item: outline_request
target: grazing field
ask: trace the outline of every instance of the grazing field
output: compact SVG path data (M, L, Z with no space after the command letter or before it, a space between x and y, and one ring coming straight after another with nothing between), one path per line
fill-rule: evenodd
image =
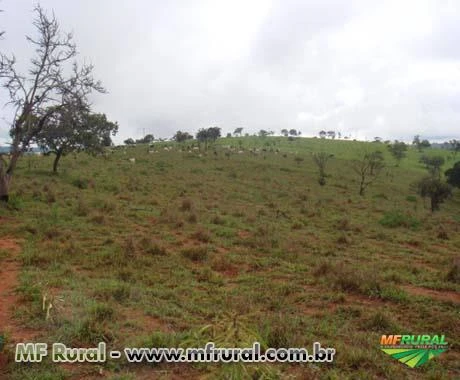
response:
M11 320L4 334L10 360L13 343L21 339L50 343L61 342L74 347L89 347L105 340L110 348L137 347L198 347L209 341L228 347L246 347L258 340L265 347L309 347L316 341L337 351L334 363L257 365L229 364L130 364L120 360L107 362L104 366L88 364L57 365L49 361L25 366L9 362L4 376L15 379L91 379L212 378L234 379L259 378L340 379L344 378L441 379L460 378L460 196L458 191L433 214L426 200L419 197L411 185L427 172L418 161L421 154L412 148L398 167L383 144L327 140L247 137L219 140L204 153L173 143L118 148L104 156L93 157L82 153L63 157L59 174L51 174L52 157L24 156L14 181L9 207L0 207L0 258L3 267L17 273L16 294L9 299ZM383 353L378 346L381 334L444 334L451 349L420 367L413 370ZM363 151L380 149L384 152L386 168L360 197L358 178L351 164ZM333 154L326 167L326 184L320 187L312 153L322 151ZM455 162L446 151L428 150L424 153L445 155L444 171ZM8 276L0 269L3 281Z

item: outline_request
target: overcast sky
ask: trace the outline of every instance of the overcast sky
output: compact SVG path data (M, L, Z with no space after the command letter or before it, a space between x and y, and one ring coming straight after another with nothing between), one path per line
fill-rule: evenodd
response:
M372 139L377 136L387 139L411 139L416 133L434 141L460 137L460 0L403 0L389 1L355 0L278 1L260 0L195 1L137 0L124 1L112 0L41 0L41 6L54 11L64 31L73 31L80 54L79 59L95 64L94 75L102 81L109 93L93 97L93 108L119 123L120 129L117 141L151 132L156 137L171 137L178 129L195 133L199 128L218 125L225 133L241 126L250 134L262 129L278 132L284 128L301 130L304 136L314 136L322 129L338 131L353 138ZM24 36L35 33L32 26L34 0L1 0L0 27L7 32L0 44L1 51L14 52L23 68L32 54ZM8 135L7 123L1 122L0 140ZM3 109L3 117L9 112Z

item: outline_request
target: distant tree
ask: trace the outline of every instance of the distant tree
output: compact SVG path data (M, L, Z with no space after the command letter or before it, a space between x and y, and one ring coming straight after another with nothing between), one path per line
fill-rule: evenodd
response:
M323 130L322 129L319 133L320 138L325 138L327 136L327 132Z
M205 150L209 149L208 148L208 144L213 142L217 140L221 135L221 129L218 127L210 127L205 129L203 128L201 129L197 132L196 137L199 142L203 142L205 145Z
M374 142L378 143L382 142L382 138L380 137L374 137Z
M384 167L384 160L383 155L381 151L376 151L372 152L365 152L360 159L354 161L352 167L355 172L359 177L359 193L362 197L364 195L366 188L376 180Z
M194 137L187 132L177 131L173 137L173 140L179 143L181 143L194 138Z
M219 138L221 137L221 128L217 127L211 127L207 129L210 141L214 142L215 141Z
M421 140L419 135L415 135L412 144L416 146L417 149L420 153L424 148L429 148L431 145L429 141L425 139L423 140Z
M263 129L259 131L258 134L259 137L265 137L269 135L269 132L265 130L263 130Z
M287 129L283 129L282 128L281 133L284 137L288 137L289 133Z
M299 156L295 156L294 159L294 160L297 164L298 165L304 161L304 158Z
M460 153L460 140L459 140L454 139L449 141L450 149L453 153L454 157L454 159L459 151Z
M326 183L326 165L328 161L332 156L332 155L325 152L320 152L318 153L314 153L313 155L313 159L318 168L319 171L319 175L318 182L323 187Z
M336 135L335 131L328 131L327 134L327 136L331 138L331 139L335 139Z
M397 162L398 167L400 163L403 158L406 157L407 145L403 142L396 141L392 144L387 145L388 149Z
M297 136L298 134L297 130L293 129L290 129L289 131L289 135L292 136Z
M452 193L452 189L448 183L444 182L440 179L432 176L429 176L424 178L417 183L418 192L423 198L430 197L431 205L431 211L433 212L439 209L440 204L450 197Z
M426 166L425 167L433 178L440 178L441 176L441 169L445 162L445 161L444 157L438 155L434 156L430 156L424 155L420 158L420 162L424 164Z
M133 140L135 139L129 138L125 140L124 139L124 144L127 145L134 145L137 143Z
M232 135L229 131L226 136L227 138L231 138L232 136Z
M341 132L338 132L338 138L340 139L342 137Z
M114 136L118 130L118 124L108 121L105 114L91 114L87 112L79 112L74 109L67 108L60 108L59 111L53 113L52 117L48 118L42 129L35 139L35 141L42 150L48 154L54 154L55 158L53 164L53 172L57 172L59 162L62 157L74 151L85 151L89 153L101 153L106 146L111 144L111 135Z
M235 129L233 134L236 136L241 136L243 129L244 128L240 127Z
M431 147L431 143L427 140L425 139L421 141L420 145L420 149L423 150L424 148L428 148Z
M154 136L151 134L147 134L147 135L140 139L136 139L135 143L136 142L138 144L149 144L153 142L154 140Z
M445 172L445 176L447 177L447 183L448 183L453 186L456 187L460 188L460 161L455 163L453 167L449 169Z

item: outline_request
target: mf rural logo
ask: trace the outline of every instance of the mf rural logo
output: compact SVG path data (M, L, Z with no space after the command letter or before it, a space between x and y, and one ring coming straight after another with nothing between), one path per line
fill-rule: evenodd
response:
M423 364L442 353L448 349L448 344L445 340L445 335L382 335L381 337L380 344L382 351L412 368L417 367Z

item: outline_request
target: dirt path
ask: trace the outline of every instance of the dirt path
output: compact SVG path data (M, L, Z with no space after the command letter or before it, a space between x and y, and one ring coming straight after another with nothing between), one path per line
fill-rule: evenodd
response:
M401 287L409 293L414 295L418 295L432 298L437 300L444 301L449 301L455 303L460 303L460 294L456 292L450 291L439 291L426 288L410 285L406 285Z
M0 238L0 252L5 252L9 254L8 257L0 258L0 335L6 333L10 342L18 342L30 340L33 336L32 332L25 329L19 324L14 316L14 308L19 302L19 297L16 295L15 290L18 284L18 279L20 268L20 264L18 261L18 255L20 251L20 246L17 240L10 238Z

